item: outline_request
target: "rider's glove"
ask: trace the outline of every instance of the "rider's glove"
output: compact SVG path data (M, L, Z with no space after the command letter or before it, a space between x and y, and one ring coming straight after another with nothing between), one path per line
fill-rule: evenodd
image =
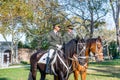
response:
M62 48L62 45L60 45L56 44L57 48L60 49Z

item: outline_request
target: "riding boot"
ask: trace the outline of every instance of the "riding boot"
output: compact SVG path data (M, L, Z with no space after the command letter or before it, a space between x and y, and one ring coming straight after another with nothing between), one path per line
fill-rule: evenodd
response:
M46 73L50 73L50 59L51 58L47 57L46 69Z
M51 73L50 70L51 72L50 63L50 59L52 56L54 52L54 49L50 49L48 53L46 65L46 73Z

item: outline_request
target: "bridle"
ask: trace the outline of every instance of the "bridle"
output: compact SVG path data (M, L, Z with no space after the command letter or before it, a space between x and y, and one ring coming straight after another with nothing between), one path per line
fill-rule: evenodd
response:
M102 55L102 53L99 53L99 46L98 45L101 44L99 41L96 40L96 50L95 50L95 55L92 55L92 56L80 56L84 52L85 53L86 50L86 42L80 42L77 44L77 55L78 55L78 58L81 58L82 59L90 58L90 59L94 57L97 57ZM82 50L79 50L79 46L81 46L82 47ZM90 51L91 51L91 50ZM99 54L98 53L99 53Z
M86 46L83 46L87 44L85 43L77 43L77 55L80 56L81 55L84 50L85 52ZM82 50L79 50L79 44L82 48ZM79 53L79 51L80 51L80 52Z
M102 53L99 53L99 45L102 45L98 40L96 40L96 53L95 53L95 57L98 57L102 55ZM103 48L102 46L101 48ZM99 54L98 54L99 53Z

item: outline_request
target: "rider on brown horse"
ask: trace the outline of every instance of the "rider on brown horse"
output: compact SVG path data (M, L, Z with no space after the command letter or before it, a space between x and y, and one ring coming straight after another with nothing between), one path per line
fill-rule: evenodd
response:
M73 28L72 25L68 25L67 28L67 33L66 31L63 37L63 40L65 44L69 42L71 40L75 38L75 36L73 32Z

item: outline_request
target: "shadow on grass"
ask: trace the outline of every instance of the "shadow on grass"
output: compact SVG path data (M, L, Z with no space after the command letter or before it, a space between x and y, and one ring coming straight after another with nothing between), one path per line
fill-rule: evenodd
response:
M98 76L105 77L110 77L115 78L113 77L118 78L120 77L118 77L113 75L107 74L108 75L104 74L106 75L102 74L87 74L90 75ZM117 75L118 75L118 74L117 73Z
M10 80L7 78L0 78L0 80Z
M106 60L102 62L91 62L88 64L93 65L99 65L103 66L116 65L120 65L120 59L115 59L113 60Z
M96 68L89 68L90 70L94 70L96 74L89 74L91 75L100 76L113 77L120 78L120 67L108 66L96 66ZM103 74L97 74L100 72L105 73Z

